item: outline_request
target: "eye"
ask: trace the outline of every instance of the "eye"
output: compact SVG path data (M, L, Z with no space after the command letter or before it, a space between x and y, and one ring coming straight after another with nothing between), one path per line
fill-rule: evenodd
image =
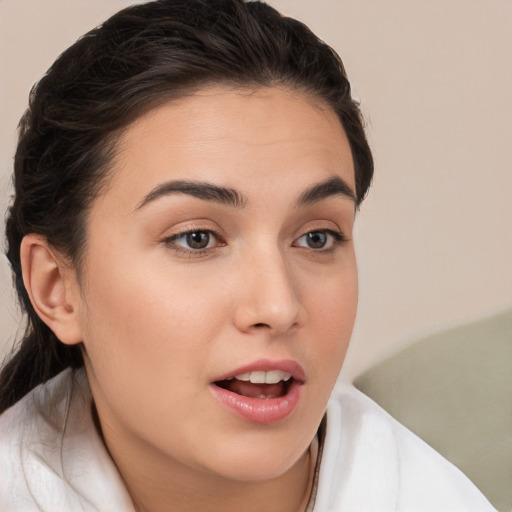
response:
M331 230L314 230L316 231L311 231L303 235L294 242L294 246L303 247L316 250L328 250L334 248L336 245L345 241L345 239L342 233Z
M222 245L214 232L210 230L194 230L177 234L165 239L165 244L170 247L180 252L199 252L214 248L219 245Z
M192 249L204 249L208 247L210 243L211 236L210 232L202 231L194 231L196 232L187 233L182 236L183 240L188 247Z

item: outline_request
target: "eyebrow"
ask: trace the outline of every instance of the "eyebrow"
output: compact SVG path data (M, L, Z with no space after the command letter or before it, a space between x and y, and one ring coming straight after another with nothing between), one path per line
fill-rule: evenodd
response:
M295 206L300 207L310 205L332 196L340 195L350 199L357 204L357 199L354 192L347 182L338 176L332 176L325 181L312 186L304 191L299 197Z
M134 210L139 210L148 204L164 197L175 194L186 194L203 200L215 202L220 204L237 208L244 208L248 202L247 198L235 189L215 185L211 183L181 180L173 180L158 185L147 194L137 206ZM305 190L299 197L296 203L296 207L304 207L318 202L329 197L340 195L348 198L357 204L355 195L351 188L343 179L338 176L332 176L325 181L314 185Z
M247 203L247 199L241 193L234 189L219 186L204 182L177 180L163 183L157 186L146 195L136 208L137 210L154 201L160 198L174 194L186 194L203 200L215 202L220 204L237 208L243 208Z

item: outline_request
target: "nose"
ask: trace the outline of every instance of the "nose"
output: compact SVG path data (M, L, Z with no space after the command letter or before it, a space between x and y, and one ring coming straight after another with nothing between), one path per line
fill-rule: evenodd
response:
M239 277L237 285L239 292L234 314L234 323L238 330L245 333L252 333L266 331L273 335L278 335L287 333L295 328L300 327L305 320L306 312L301 302L297 288L298 286L279 251L253 258L244 265L239 268Z

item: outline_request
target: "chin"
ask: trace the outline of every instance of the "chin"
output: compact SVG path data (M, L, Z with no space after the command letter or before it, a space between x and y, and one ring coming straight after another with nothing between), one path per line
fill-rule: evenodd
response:
M283 460L273 462L267 459L263 461L258 458L258 460L246 460L235 463L227 467L218 468L216 472L225 479L237 482L255 483L268 481L279 478L292 468L301 458L303 454L300 454L298 457L286 462L286 465Z
M217 445L219 449L215 453L211 453L210 462L208 469L229 480L241 482L259 482L271 480L280 477L292 468L307 452L316 431L310 434L302 432L299 437L296 433L283 431L279 435L272 429L265 429L265 432L261 432L257 435L245 436L241 435L230 443L228 449L221 449L222 444Z

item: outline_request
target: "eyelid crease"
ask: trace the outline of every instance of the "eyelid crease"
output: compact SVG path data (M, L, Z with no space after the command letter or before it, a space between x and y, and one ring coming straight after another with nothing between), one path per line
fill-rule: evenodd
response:
M208 219L197 218L184 221L168 227L164 232L169 234L162 235L160 239L168 239L176 235L177 236L198 231L211 232L220 237L222 232L222 230L218 227L217 223L213 222Z

